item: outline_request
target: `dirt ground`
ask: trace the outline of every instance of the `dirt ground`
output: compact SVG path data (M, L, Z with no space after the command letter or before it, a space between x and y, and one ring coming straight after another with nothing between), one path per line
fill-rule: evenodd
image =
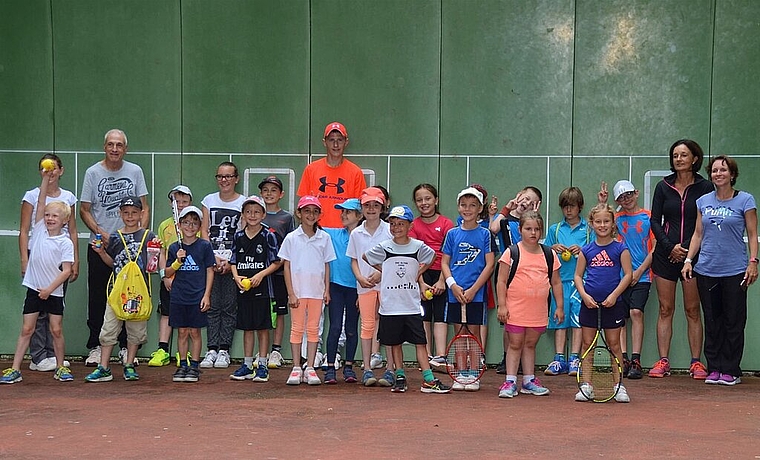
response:
M23 371L24 382L0 386L0 458L71 458L309 458L543 458L760 458L760 378L749 376L734 388L706 385L683 375L626 382L632 403L577 403L572 399L577 389L574 378L566 376L541 378L552 394L544 397L522 395L510 400L496 397L503 377L490 370L484 375L480 392L425 395L419 392L420 372L408 368L409 392L395 395L386 388L364 388L357 384L286 387L287 369L272 370L269 383L237 382L228 378L234 368L205 370L197 384L171 382L174 366L160 368L138 367L141 378L137 383L121 379L121 365L113 364L114 382L86 383L83 379L90 369L73 362L74 383L55 382L51 373Z

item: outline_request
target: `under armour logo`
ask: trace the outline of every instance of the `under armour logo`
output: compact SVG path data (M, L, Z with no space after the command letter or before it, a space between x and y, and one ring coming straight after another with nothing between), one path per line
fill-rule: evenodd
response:
M336 193L341 194L345 193L343 186L346 181L342 178L338 178L337 182L333 183L327 182L327 178L328 177L324 176L318 179L322 185L319 187L319 191L325 193L327 186L336 188Z
M622 233L627 234L628 234L629 230L629 229L634 228L637 234L638 232L639 234L643 232L643 223L641 220L637 220L635 226L631 226L628 221L623 221L622 224Z

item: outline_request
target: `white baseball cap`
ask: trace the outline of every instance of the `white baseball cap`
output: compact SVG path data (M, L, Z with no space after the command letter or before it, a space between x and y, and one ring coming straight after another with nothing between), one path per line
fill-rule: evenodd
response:
M477 189L473 187L469 187L462 190L457 196L457 203L460 198L467 195L471 195L477 198L480 204L483 205L484 201L483 193Z
M616 201L623 194L628 192L632 192L636 190L635 186L631 182L627 180L620 180L614 185L613 190L613 195Z

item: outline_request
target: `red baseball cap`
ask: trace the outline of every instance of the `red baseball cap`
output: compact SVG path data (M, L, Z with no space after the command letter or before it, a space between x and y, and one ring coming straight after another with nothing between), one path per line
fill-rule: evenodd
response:
M305 196L300 198L296 209L301 209L309 205L313 205L317 207L317 208L321 210L322 206L318 198L310 195Z
M329 134L333 131L338 131L346 138L348 138L347 131L344 125L338 122L330 122L325 128L323 138L327 138Z
M385 197L382 191L375 187L369 187L364 189L361 193L360 201L362 205L363 204L373 201L379 202L381 205L385 205Z

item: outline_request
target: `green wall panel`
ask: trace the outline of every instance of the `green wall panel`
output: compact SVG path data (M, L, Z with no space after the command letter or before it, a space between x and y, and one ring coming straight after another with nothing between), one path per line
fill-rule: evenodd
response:
M179 5L177 1L164 1L138 0L127 2L112 0L57 0L52 3L55 59L54 77L55 95L56 149L102 150L102 135L113 126L123 129L127 133L132 151L178 151L180 144L180 90Z
M345 123L351 140L350 152L358 153L438 153L438 112L440 88L440 3L427 1L391 0L379 2L344 0L312 2L311 42L311 152L324 153L321 141L325 125L334 120Z
M2 142L0 149L51 149L53 145L53 133L52 112L53 104L51 30L49 3L43 0L10 0L4 2L0 8L0 138Z
M303 0L285 1L268 0L247 1L233 0L214 2L191 0L182 2L182 71L184 151L207 152L260 152L289 153L306 151L307 142L309 98L309 3Z

